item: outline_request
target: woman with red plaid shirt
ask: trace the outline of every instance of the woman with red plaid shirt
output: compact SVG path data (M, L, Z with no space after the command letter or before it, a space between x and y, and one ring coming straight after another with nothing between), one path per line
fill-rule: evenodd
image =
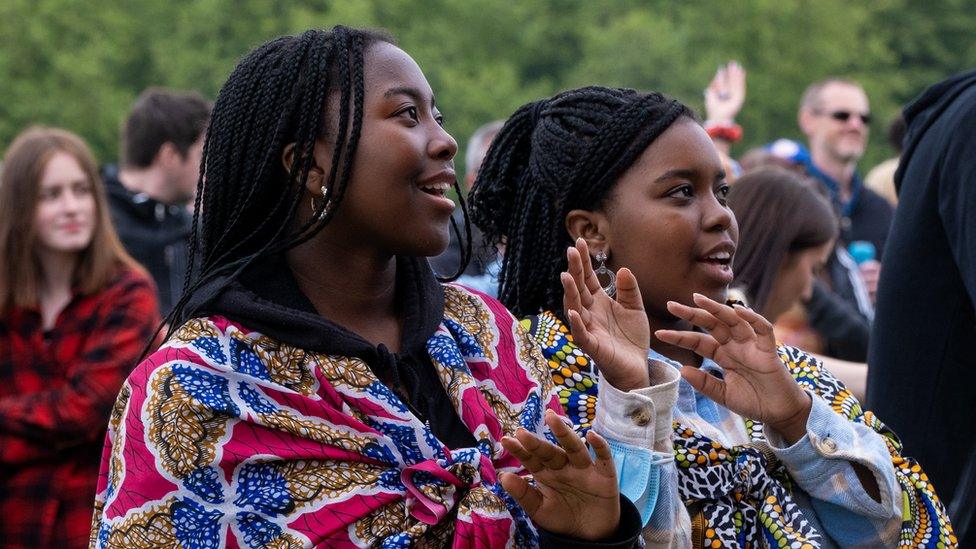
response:
M30 128L19 135L6 151L0 183L0 518L0 539L5 547L87 547L100 454L110 409L125 378L139 358L159 319L154 287L142 268L124 251L111 224L95 161L86 144L77 135L55 128Z

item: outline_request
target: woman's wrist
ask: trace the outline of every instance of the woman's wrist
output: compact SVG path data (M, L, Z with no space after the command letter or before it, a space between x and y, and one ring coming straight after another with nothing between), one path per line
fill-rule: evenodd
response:
M604 379L615 388L623 392L627 392L648 387L650 386L649 374L645 366L641 374L623 375L603 375Z
M810 395L805 391L797 387L799 393L796 399L798 405L795 410L785 415L782 419L769 421L766 422L768 427L780 435L788 445L794 444L806 434L808 422L812 406L812 401Z

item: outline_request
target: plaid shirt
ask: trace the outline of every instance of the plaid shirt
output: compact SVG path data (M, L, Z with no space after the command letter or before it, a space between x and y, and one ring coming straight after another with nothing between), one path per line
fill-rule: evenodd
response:
M14 309L0 324L0 540L4 547L86 547L88 542L99 462L110 409L123 382L141 354L159 319L154 284L144 275L126 267L101 292L86 296L75 294L50 331L44 332L39 311L32 309Z

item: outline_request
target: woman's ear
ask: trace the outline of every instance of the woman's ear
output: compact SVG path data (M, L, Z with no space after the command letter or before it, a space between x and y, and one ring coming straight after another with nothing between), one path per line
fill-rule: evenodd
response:
M591 252L602 251L609 253L609 242L605 235L606 217L600 212L578 209L574 209L567 213L565 223L566 228L572 240L582 238L586 241Z
M325 185L324 172L313 159L313 164L309 172L308 178L305 185L308 192L316 196L321 194L320 186ZM295 143L290 143L284 147L282 154L282 163L286 172L290 171L295 160ZM318 144L316 144L316 149L318 148Z

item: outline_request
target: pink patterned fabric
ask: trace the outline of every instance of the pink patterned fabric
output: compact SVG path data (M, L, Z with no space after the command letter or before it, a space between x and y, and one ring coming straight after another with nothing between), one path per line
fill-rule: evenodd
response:
M427 343L427 351L464 424L479 442L475 448L449 450L360 359L311 353L282 343L219 316L191 320L131 374L114 406L103 456L91 539L93 547L191 547L426 546L484 547L536 545L537 533L526 515L501 488L496 475L502 471L523 472L517 461L501 447L499 439L521 427L553 439L542 421L544 408L562 412L545 362L533 340L500 304L488 297L446 285L444 321Z

